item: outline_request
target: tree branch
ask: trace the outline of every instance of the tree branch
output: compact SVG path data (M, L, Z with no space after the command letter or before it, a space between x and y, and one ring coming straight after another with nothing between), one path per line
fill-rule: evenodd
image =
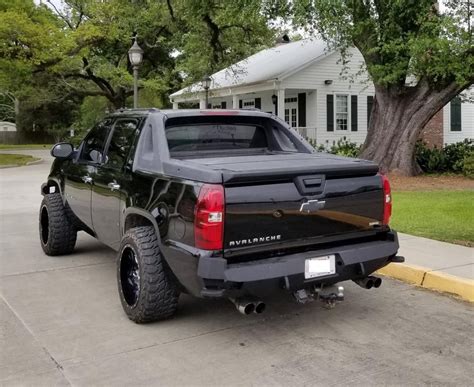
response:
M167 0L167 4L168 10L170 14L172 21L176 21L175 14L174 16L174 11L171 4L171 0Z
M51 0L47 0L47 2L52 8L59 17L67 24L70 29L74 29L74 28L70 21L66 16L62 14Z
M109 93L111 96L115 96L116 92L115 91L108 81L102 78L95 76L89 66L89 63L87 58L83 57L82 59L83 63L83 67L87 74L90 80L94 82L99 88L105 92Z

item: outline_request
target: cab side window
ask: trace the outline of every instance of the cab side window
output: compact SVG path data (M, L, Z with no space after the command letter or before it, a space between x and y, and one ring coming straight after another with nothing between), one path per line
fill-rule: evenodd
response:
M90 130L84 141L81 154L80 159L87 162L98 163L103 162L103 158L105 145L111 129L112 128L113 120L111 119L106 119L98 124Z
M120 119L116 121L108 148L106 160L106 166L115 169L122 169L126 162L131 148L133 144L138 126L138 120L134 119Z

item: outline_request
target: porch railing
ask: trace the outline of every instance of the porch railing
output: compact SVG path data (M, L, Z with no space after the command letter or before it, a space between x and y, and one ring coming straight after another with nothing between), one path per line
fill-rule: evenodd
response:
M316 143L317 137L317 128L315 127L295 127L294 129L299 132L299 134L312 143Z

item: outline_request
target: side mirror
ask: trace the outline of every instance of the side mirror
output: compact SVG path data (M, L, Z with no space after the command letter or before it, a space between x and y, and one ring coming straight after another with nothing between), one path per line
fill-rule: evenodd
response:
M72 144L68 143L56 143L51 150L51 155L56 158L61 159L68 159L73 153L74 152L74 148Z

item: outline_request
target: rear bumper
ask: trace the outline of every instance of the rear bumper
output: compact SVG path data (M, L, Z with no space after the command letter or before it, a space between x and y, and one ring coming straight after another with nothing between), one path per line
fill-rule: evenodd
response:
M240 291L244 292L248 287L252 287L258 283L293 290L304 288L318 283L329 284L354 279L363 278L393 261L399 248L398 238L396 231L390 231L385 240L345 245L332 248L310 251L272 258L241 263L229 264L224 258L201 257L198 263L198 275L203 281L205 285L201 292L201 296L208 297L221 297L230 292ZM304 279L305 259L334 254L336 258L336 273L331 275L308 280Z

